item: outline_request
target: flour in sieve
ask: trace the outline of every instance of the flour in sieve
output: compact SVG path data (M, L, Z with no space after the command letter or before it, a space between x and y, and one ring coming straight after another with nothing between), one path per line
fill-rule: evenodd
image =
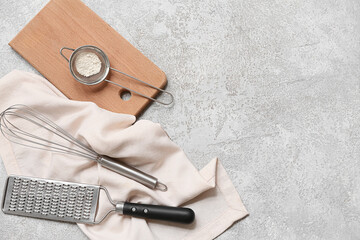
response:
M99 58L95 53L87 52L82 52L84 53L79 53L75 61L75 65L77 72L83 76L88 77L89 77L96 74L100 72L101 68L101 62Z

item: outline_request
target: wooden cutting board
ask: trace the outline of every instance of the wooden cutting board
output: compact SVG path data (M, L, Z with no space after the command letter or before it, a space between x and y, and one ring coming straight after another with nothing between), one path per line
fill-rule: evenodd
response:
M105 82L95 86L87 86L77 82L71 75L67 61L58 52L63 47L75 48L85 45L94 45L103 50L109 58L111 67L118 69L128 74L161 88L165 87L167 81L164 72L119 34L83 3L79 0L51 0L18 34L9 44L14 49L65 95L70 99L84 101L92 101L100 107L114 112L138 115L150 104L150 100L134 94L126 101L120 98L120 93L125 90ZM149 96L155 97L159 91L146 86L118 73L110 71L107 79L118 83ZM70 51L67 56L71 55Z

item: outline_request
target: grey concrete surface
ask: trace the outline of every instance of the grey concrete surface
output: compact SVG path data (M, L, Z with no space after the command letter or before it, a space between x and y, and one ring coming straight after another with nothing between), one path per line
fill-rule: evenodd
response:
M227 170L250 213L249 217L235 224L217 239L360 239L360 2L356 0L279 0L275 1L261 0L189 1L86 0L85 3L166 72L169 81L168 90L174 93L177 102L170 109L153 104L141 118L161 123L173 140L185 150L197 168L201 168L213 157L218 156ZM2 0L0 4L0 76L4 75L15 68L33 72L37 72L7 45L15 35L47 2L43 0ZM0 239L87 239L75 225L54 223L25 218L6 216L0 213ZM3 165L0 169L2 183L6 174Z

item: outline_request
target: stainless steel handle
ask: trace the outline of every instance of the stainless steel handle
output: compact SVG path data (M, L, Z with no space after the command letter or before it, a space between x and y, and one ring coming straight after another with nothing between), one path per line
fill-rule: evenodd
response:
M69 61L69 59L63 54L63 50L66 49L71 51L75 51L75 49L70 48L66 47L62 47L60 50L60 54L67 60L68 63Z
M137 169L108 157L104 156L100 156L99 160L98 161L101 165L122 175L138 182L152 189L157 189L162 191L166 191L167 189L166 185L163 185L165 184L159 182L156 178Z

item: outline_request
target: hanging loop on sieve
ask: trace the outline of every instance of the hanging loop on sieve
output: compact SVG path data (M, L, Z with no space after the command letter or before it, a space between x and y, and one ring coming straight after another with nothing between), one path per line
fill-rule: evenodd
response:
M76 50L71 48L66 47L62 47L60 50L60 54L63 55L61 56L65 58L68 63L69 61L69 59L64 55L62 51L65 49L67 50L74 51Z

